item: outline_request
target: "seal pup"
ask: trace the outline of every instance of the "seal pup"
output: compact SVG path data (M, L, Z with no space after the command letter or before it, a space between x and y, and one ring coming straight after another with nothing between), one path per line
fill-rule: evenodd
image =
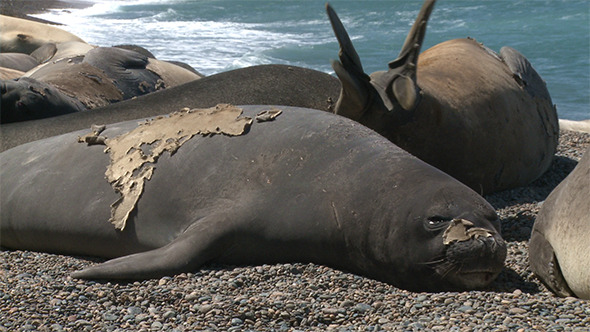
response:
M70 41L75 41L84 42L82 39L71 33L51 25L3 15L0 15L0 53L12 52L29 54L43 45L49 43L60 43Z
M588 255L590 250L590 148L589 148L573 171L553 190L544 202L538 214L533 227L529 247L529 259L532 271L551 291L562 297L573 296L585 299L590 299L590 259Z
M51 118L4 124L0 128L0 150L2 151L23 143L87 128L94 124L117 122L170 113L170 109L180 109L188 105L192 107L211 107L219 103L244 104L277 104L332 111L340 90L339 80L334 76L321 72L296 66L280 65L260 65L223 72L181 85L110 105L93 109L92 112L79 112Z
M25 144L0 154L0 184L2 188L0 231L2 245L8 248L97 256L115 259L75 272L73 277L89 279L143 279L194 271L206 263L253 264L284 262L313 262L343 269L390 283L401 288L424 291L482 288L490 283L502 269L506 251L495 212L483 198L453 178L403 151L377 133L348 119L322 111L280 106L244 106L243 110L229 105L220 105L209 109L186 110L138 124L136 120L71 133Z
M525 185L536 179L548 169L556 149L559 131L556 111L544 82L524 56L512 48L503 47L498 54L472 39L455 39L438 44L419 55L426 29L427 21L435 4L435 0L426 0L406 39L398 58L388 64L388 71L365 74L359 57L346 31L332 7L327 4L327 12L340 45L339 61L333 61L332 65L342 84L342 92L335 108L335 113L351 118L377 131L405 150L456 178L481 194L485 194Z

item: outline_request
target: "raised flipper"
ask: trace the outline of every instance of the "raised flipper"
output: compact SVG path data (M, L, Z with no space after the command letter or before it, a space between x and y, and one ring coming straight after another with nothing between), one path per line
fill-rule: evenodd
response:
M340 61L332 60L332 66L341 82L341 93L336 105L334 112L345 117L358 121L369 107L370 102L378 96L376 92L370 83L370 78L364 71L359 57L351 41L349 36L337 14L329 4L326 4L326 10L335 34L340 46L339 57Z
M576 296L569 287L563 276L558 262L551 245L539 231L533 230L529 244L529 262L532 270L541 281L552 291L557 295L563 297L572 296Z
M419 89L416 79L416 75L418 58L425 34L426 30L427 22L432 11L436 0L426 0L423 5L405 41L398 58L388 64L389 70L385 72L373 76L371 82L381 97L388 110L392 111L396 108L396 104L400 105L404 111L411 111L415 108L419 101Z
M222 253L224 236L228 219L219 215L212 215L201 219L190 226L174 240L161 248L117 258L73 273L71 277L85 279L105 279L138 280L157 278L196 270L205 263Z

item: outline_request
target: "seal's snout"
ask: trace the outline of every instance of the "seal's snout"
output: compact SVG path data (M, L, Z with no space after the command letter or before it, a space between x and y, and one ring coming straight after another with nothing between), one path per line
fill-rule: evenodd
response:
M453 266L446 272L453 271L446 276L450 279L457 279L461 281L454 284L468 284L473 288L479 288L485 286L495 279L503 267L507 252L506 243L499 234L492 229L474 227L473 223L464 219L453 219L450 224L443 234L443 242L445 246L445 259L447 263L447 268Z

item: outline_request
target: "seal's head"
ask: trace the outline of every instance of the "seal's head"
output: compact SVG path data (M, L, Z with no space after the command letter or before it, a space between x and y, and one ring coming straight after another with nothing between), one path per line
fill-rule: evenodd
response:
M478 289L486 286L496 278L502 269L507 252L506 243L501 237L499 220L494 210L483 198L459 184L455 185L447 182L445 187L422 194L425 202L429 205L425 213L414 214L408 225L413 238L423 239L423 243L412 245L415 249L410 255L415 255L408 266L409 278L409 290L416 284L416 289L425 290L443 289L456 290ZM424 208L423 204L417 206Z
M380 203L380 211L389 209L393 212L379 223L383 228L375 232L371 243L374 260L373 277L402 288L415 291L468 290L483 288L492 282L502 270L507 251L506 243L501 237L499 220L494 210L486 200L470 189L447 175L426 165L411 165L412 171L407 171L395 180L395 186L390 186L389 201Z

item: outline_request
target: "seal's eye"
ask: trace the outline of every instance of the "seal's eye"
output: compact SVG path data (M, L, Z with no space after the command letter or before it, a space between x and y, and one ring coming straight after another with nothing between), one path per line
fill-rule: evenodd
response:
M427 227L432 230L436 230L445 227L452 219L452 218L440 216L436 215L436 216L429 217L426 222Z

